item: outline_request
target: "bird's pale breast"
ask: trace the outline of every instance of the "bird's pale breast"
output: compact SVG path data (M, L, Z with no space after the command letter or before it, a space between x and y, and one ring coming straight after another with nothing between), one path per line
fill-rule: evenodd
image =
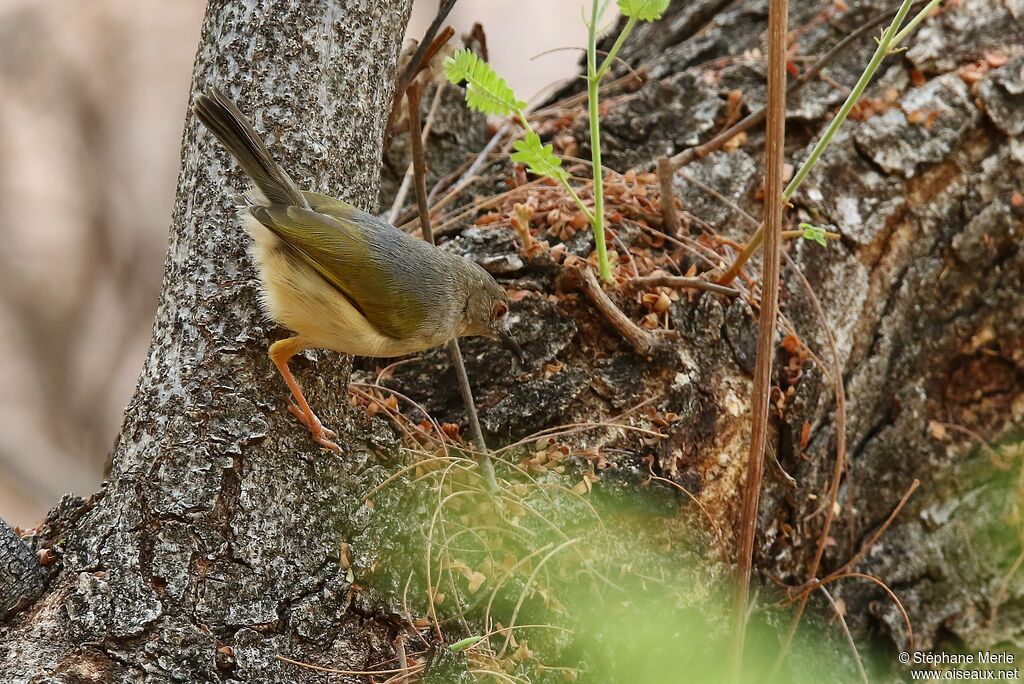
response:
M448 340L423 339L419 336L403 340L393 338L379 332L349 300L332 286L312 268L288 252L283 243L273 233L251 216L243 216L243 223L253 242L250 252L258 266L263 287L263 303L266 311L274 321L302 336L310 347L328 349L349 354L371 357L389 357L398 356L436 346Z

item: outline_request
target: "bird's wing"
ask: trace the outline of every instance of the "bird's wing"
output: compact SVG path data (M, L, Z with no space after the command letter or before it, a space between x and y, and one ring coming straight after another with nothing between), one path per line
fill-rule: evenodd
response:
M307 191L301 191L303 196L314 211L342 220L350 220L354 213L359 211L356 207L341 200L318 193Z
M370 233L380 227L375 225L362 226L354 220L361 212L348 206L348 213L336 208L339 215L332 215L294 206L251 206L252 215L275 234L344 296L382 333L396 339L406 339L416 333L426 317L426 303L415 287L399 287L400 269L396 269L394 261L408 245L389 244ZM384 236L394 242L403 242L402 237L413 243L419 242L392 228L397 235ZM404 258L416 257L406 254Z

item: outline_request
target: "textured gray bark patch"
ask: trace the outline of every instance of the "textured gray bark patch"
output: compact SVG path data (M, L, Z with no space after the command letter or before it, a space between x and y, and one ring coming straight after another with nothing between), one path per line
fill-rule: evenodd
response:
M961 145L966 135L976 124L980 114L969 95L966 84L955 74L946 74L931 80L923 86L905 91L898 109L891 109L859 126L855 135L855 141L865 155L885 172L911 178L921 164L940 162L947 157L951 151ZM911 122L912 115L919 117L919 121Z
M757 186L752 181L757 165L754 159L740 149L734 153L715 152L686 166L685 172L712 187L733 202L749 199L748 193L752 193ZM746 226L740 222L733 209L711 197L699 187L693 186L680 179L676 184L676 189L686 211L713 225L718 231L733 237L739 237L745 234Z
M1014 45L1020 45L1024 37L1024 4L1017 0L965 0L953 11L942 11L921 27L918 33L912 40L906 53L908 59L919 69L928 73L950 72L981 57L985 50L1003 50Z
M1024 57L1017 56L1003 66L991 72L977 84L977 93L989 117L1006 135L1017 136L1024 132Z
M0 519L0 621L33 601L42 593L44 585L44 573L36 557L26 543L4 521Z

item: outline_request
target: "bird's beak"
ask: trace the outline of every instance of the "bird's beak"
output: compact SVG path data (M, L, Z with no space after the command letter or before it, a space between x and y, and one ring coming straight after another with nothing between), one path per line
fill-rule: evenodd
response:
M495 331L502 344L522 363L526 363L526 356L515 338L511 333L507 323Z

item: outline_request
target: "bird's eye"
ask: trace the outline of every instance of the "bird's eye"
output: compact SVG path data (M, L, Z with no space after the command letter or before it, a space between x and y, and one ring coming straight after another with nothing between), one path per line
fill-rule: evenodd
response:
M508 311L508 305L502 302L497 303L492 312L492 318L497 321L507 315Z

